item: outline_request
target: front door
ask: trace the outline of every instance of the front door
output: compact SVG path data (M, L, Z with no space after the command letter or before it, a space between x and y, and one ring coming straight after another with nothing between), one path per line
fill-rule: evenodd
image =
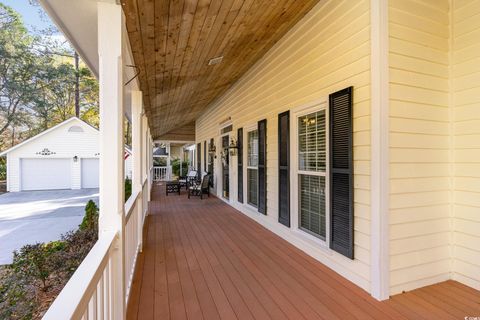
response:
M226 135L222 137L222 176L223 194L222 194L224 198L229 199L229 148L228 150L229 142L229 137L230 136Z

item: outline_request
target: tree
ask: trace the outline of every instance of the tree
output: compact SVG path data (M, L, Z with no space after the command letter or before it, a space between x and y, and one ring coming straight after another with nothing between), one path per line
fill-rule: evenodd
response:
M82 66L79 71L80 84L80 118L93 126L97 128L99 127L99 90L98 81L88 68Z
M32 109L37 117L40 121L40 129L44 130L75 115L74 104L75 80L75 70L71 64L65 63L58 64L46 61L40 68L41 70L38 75L39 88L37 93L34 98Z
M20 113L27 111L31 104L38 85L36 76L38 63L37 57L32 52L31 48L34 47L35 38L29 35L19 15L12 9L0 3L0 136L17 120Z
M19 15L12 9L0 3L0 150L10 147L75 115L76 97L78 92L78 103L81 119L96 127L99 127L99 94L98 83L96 79L84 64L74 65L75 53L70 45L64 41L59 41L55 35L59 33L53 26L42 30L34 30L30 35ZM38 6L37 0L30 0L31 5Z

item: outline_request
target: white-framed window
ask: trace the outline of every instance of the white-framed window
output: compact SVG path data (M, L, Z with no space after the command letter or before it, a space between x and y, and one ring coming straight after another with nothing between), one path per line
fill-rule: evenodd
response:
M255 207L259 206L258 205L258 129L247 131L247 170L247 203Z
M327 242L328 236L328 227L329 222L328 207L328 187L329 183L328 172L328 159L327 155L328 145L328 134L327 130L328 126L327 103L323 102L309 107L303 108L294 114L291 121L294 128L294 134L293 136L295 148L292 148L292 154L295 159L292 172L295 183L293 185L293 191L295 195L294 210L297 214L296 226L300 230L323 240Z

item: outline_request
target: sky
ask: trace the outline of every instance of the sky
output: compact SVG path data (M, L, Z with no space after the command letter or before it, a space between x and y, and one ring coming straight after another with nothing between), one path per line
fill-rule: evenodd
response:
M25 24L30 31L33 32L35 28L38 29L45 29L54 26L54 25L46 14L42 17L41 13L38 11L43 10L40 6L34 6L30 5L28 0L0 0L0 2L6 5L11 7L21 15Z
M66 39L61 32L58 31L53 23L50 19L48 15L44 12L42 6L35 6L30 4L28 0L0 0L0 4L1 3L8 6L12 8L16 11L21 15L25 25L31 33L35 33L36 30L42 30L53 27L56 32L49 36L47 36L57 43L65 43L65 47L69 49Z

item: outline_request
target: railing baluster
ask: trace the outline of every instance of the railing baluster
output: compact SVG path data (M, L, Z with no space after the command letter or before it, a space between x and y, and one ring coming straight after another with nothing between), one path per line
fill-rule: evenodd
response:
M109 284L109 276L110 278L109 271L109 267L108 265L104 272L104 280L105 284L104 287L105 306L104 311L105 319L110 319L110 309Z
M90 317L94 320L96 320L98 319L97 315L98 301L98 297L97 295L98 291L96 290L93 296L92 303L92 317Z
M99 316L99 319L103 320L104 318L104 271L102 274L102 278L101 278L99 283L97 287L97 290L100 294L98 308L97 312Z
M153 167L153 180L156 181L165 181L170 179L171 171L171 165L170 167L166 167L162 166L163 167L158 166L154 166L156 167Z

